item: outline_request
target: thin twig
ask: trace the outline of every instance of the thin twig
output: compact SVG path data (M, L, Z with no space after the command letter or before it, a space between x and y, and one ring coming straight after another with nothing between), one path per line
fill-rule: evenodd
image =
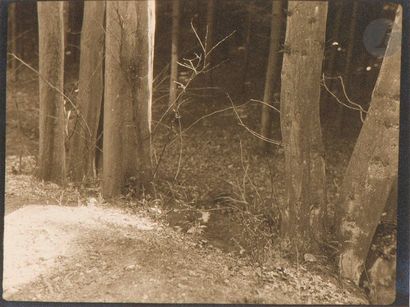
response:
M86 127L89 134L91 136L91 132L89 127L86 121L83 117L79 109L78 108L71 99L67 96L59 89L51 83L35 69L30 65L20 58L14 54L12 53L8 53L32 71L36 73L46 84L56 91L65 99L70 103L73 108L83 121Z
M340 76L333 78L326 77L323 75L322 79L322 83L326 91L333 97L334 97L337 102L347 108L352 110L359 111L360 113L360 118L362 123L364 122L364 118L363 113L367 115L367 111L363 109L360 105L354 102L348 97L344 84L342 77ZM336 79L340 80L345 98L349 103L353 105L354 106L351 106L345 103L338 98L329 88L326 83L325 79Z
M239 115L233 102L229 94L227 92L226 94L227 98L228 98L232 105L232 108L239 122L239 125L243 127L250 133L256 137L260 139L275 145L282 146L282 143L279 141L264 137L264 136L246 126L243 122Z

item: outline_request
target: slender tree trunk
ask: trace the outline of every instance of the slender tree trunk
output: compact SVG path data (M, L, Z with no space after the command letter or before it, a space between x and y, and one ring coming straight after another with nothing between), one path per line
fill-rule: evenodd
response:
M353 56L353 52L355 44L355 35L358 16L358 10L359 2L355 1L354 0L351 19L349 27L349 34L347 46L346 59L343 76L343 81L347 91L349 93L350 86L351 80L351 72ZM337 133L342 133L343 129L343 122L345 107L338 103L337 108L335 125Z
M64 1L63 3L64 29L64 45L67 50L68 46L68 38L70 31L70 25L69 21L70 21L69 17L70 9L70 1Z
M272 106L274 102L274 93L279 89L281 65L281 58L282 58L280 53L281 43L281 37L283 26L283 0L278 1L274 0L272 2L272 19L271 24L270 47L265 82L264 98L263 100L267 105L262 105L261 122L261 135L268 139L272 137L272 122L274 109L273 111L268 105ZM269 148L270 143L260 139L260 147L265 150Z
M246 85L248 69L249 61L249 54L250 44L252 25L252 13L253 12L249 11L247 16L246 23L246 33L244 45L244 53L243 70L242 75L243 81L242 79L243 90L246 91Z
M80 181L85 177L92 177L96 175L95 166L95 157L98 125L100 117L103 92L103 72L104 50L104 33L105 1L86 1L84 4L84 13L83 24L81 34L81 47L78 100L77 106L79 111L70 143L70 165L71 178L75 181Z
M373 92L370 107L345 174L340 200L338 216L340 220L340 242L342 246L339 264L341 276L349 279L358 284L375 230L379 222L398 170L399 103L400 95L400 70L401 56L400 49L392 51L400 42L399 34L402 22L401 11L399 11L396 18L391 37L395 38L394 43L391 39L385 52L390 55L384 58L376 85Z
M9 25L9 40L8 38L9 44L9 52L13 54L16 54L16 46L17 42L16 41L17 37L16 32L16 26L17 22L16 17L16 3L10 3L8 8L9 20L8 27ZM17 63L16 59L12 58L13 57L8 57L10 62L9 70L11 78L13 82L17 81Z
M213 62L213 57L212 52L208 55L214 44L214 33L215 5L215 0L208 0L207 9L207 25L206 34L207 32L205 44L206 53L208 54L206 59L207 63L211 68L214 63ZM208 81L210 86L213 86L213 80L212 71L211 71L209 72L208 73Z
M155 1L149 0L145 1L108 1L106 19L107 26L106 41L105 84L104 111L104 125L103 184L103 195L107 198L120 194L123 187L127 180L133 177L139 187L146 188L151 177L150 139L151 111L155 22Z
M39 79L40 110L39 121L39 148L38 175L40 179L60 183L64 183L65 179L65 158L64 111L63 86L64 62L64 45L63 2L38 2L37 6L38 10L39 36L39 72L41 77Z
M175 105L178 92L177 88L178 88L176 83L178 80L178 63L177 63L179 55L178 51L179 41L180 16L180 0L173 0L172 13L172 39L171 62L170 85L169 105Z
M282 73L281 96L281 126L285 153L287 202L282 211L282 217L281 229L283 236L288 239L301 250L315 250L318 246L317 241L322 239L323 233L323 218L326 214L325 171L324 150L322 143L319 106L320 102L320 85L326 26L327 10L327 3L319 1L294 1L289 2L285 45L287 50L284 55Z

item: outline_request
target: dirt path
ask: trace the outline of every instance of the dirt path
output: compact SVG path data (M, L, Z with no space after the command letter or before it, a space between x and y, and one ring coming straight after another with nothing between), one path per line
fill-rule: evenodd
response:
M5 223L5 251L4 298L8 300L140 302L216 302L273 301L283 303L289 302L286 295L277 290L266 297L265 291L257 292L257 279L250 267L245 266L215 250L200 248L192 241L143 217L129 215L114 209L94 207L71 207L31 205L17 210L6 216Z
M48 301L117 302L218 303L274 303L281 304L303 302L323 302L343 303L364 301L352 295L347 289L339 289L334 285L304 271L296 272L289 268L280 267L268 272L246 265L245 261L225 254L216 249L200 245L189 237L141 216L128 214L117 209L95 206L83 206L77 207L30 205L14 211L5 217L5 265L3 285L4 289L3 297L7 300ZM307 300L305 295L320 288L323 293L318 293ZM301 274L310 281L310 286L296 274Z

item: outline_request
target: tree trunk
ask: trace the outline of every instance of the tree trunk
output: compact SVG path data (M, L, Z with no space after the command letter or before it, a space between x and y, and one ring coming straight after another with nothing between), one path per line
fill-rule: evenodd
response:
M246 84L248 71L249 59L249 54L251 34L252 26L252 13L253 12L249 11L247 16L246 23L246 33L244 45L244 57L242 75L242 82L244 94L246 94Z
M271 109L268 105L273 105L275 91L279 90L280 74L281 67L280 66L281 56L280 52L281 44L281 37L283 26L283 0L278 1L274 0L272 2L272 19L271 24L270 47L265 82L264 98L263 100L267 105L262 105L261 122L261 135L266 138L270 139L272 136L272 123L274 110ZM262 149L266 150L270 148L270 143L260 139L260 145Z
M358 17L358 8L359 2L353 2L353 7L351 19L349 27L349 35L347 45L346 60L343 75L343 81L348 94L349 92L351 80L351 71L353 56L353 52L355 44L355 38L356 26ZM337 105L336 114L335 125L337 133L341 134L343 131L343 120L345 112L345 107L340 104Z
M63 4L64 30L64 44L66 51L67 51L69 47L68 44L68 39L70 31L70 25L69 21L70 21L69 17L70 9L70 1L64 1Z
M207 23L205 47L207 56L206 57L206 62L209 66L209 68L212 67L213 63L213 59L212 52L208 54L212 48L214 44L214 30L215 8L215 0L208 0L207 9ZM209 86L213 86L213 84L212 71L208 71L208 80Z
M323 234L323 218L326 214L325 171L324 150L322 143L322 138L319 109L320 99L320 85L326 26L327 10L327 3L318 1L293 1L289 3L285 44L286 48L283 61L281 92L281 124L283 143L285 151L287 202L282 211L282 217L281 230L284 237L289 239L292 244L298 247L299 251L316 250Z
M64 113L63 84L64 62L64 45L63 2L38 2L39 46L39 72L41 77L39 79L39 98L40 102L39 127L39 148L38 175L40 179L60 183L65 182L65 156Z
M172 39L171 62L170 85L169 105L172 105L176 103L177 93L177 86L176 82L178 81L178 65L177 63L179 55L178 53L179 39L180 15L180 0L173 0L172 13Z
M70 142L70 166L71 178L75 181L80 181L85 177L92 177L96 175L95 166L95 157L98 125L100 117L103 92L103 72L104 50L104 37L105 1L85 1L83 24L81 34L81 52L80 61L79 84L78 101L77 105L79 112L77 115L73 133Z
M9 3L8 12L9 15L8 20L9 31L8 35L9 47L9 52L13 54L16 54L16 41L17 37L16 32L16 26L17 22L16 17L16 3ZM13 57L8 57L8 58L10 62L9 70L11 78L13 82L17 81L17 71L16 69L17 63L16 59L12 58Z
M103 196L107 198L119 195L128 179L134 179L140 188L146 187L151 177L150 138L153 66L154 37L155 27L155 1L148 0L146 1L107 1L106 24L107 22L106 41L105 82L104 111Z
M372 95L371 104L344 177L339 206L340 229L339 238L342 246L340 256L339 266L341 275L358 284L375 230L379 222L398 170L399 101L400 97L400 72L401 54L399 50L390 52L400 43L399 34L401 30L401 11L398 11L391 37L395 38L394 43L391 39L385 53L389 55L384 58L376 85Z

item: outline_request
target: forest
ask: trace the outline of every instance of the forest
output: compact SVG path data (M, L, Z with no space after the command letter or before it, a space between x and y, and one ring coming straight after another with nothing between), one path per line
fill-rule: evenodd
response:
M20 1L8 3L7 36L6 149L3 298L8 300L72 302L326 304L391 304L396 297L397 208L402 10L400 5L383 1L193 0L75 1Z

